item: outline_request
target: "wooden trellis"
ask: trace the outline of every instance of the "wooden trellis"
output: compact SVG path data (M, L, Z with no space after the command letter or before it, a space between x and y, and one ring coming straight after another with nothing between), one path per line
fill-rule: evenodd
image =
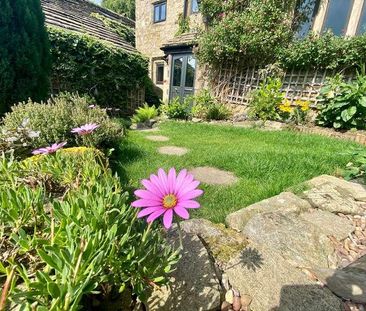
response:
M251 98L252 92L257 89L267 76L266 71L256 67L241 69L237 66L232 65L222 68L213 75L212 86L215 95L221 102L240 105L247 105ZM306 70L302 71L296 70L292 70L285 72L282 76L282 91L287 99L292 102L298 100L310 101L312 105L316 105L318 101L317 97L327 78L334 75L335 71L323 70ZM353 76L351 74L346 76L348 80L352 80Z

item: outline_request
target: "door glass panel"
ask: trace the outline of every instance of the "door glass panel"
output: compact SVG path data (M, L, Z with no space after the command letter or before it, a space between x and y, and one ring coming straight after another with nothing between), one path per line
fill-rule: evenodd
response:
M327 13L323 29L326 31L331 29L334 34L339 36L345 34L347 29L349 17L353 4L353 0L331 0L328 6Z
M360 35L364 33L366 33L366 3L365 1L363 8L362 14L360 19L359 26L357 32L358 35Z
M174 60L173 73L173 86L177 87L181 86L182 71L183 65L183 57L179 58Z
M185 87L193 88L194 84L195 73L196 65L196 59L192 56L188 56L187 59L187 66L185 82Z

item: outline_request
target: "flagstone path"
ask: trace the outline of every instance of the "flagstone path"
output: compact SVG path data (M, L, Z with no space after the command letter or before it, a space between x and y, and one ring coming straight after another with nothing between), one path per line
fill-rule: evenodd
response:
M169 137L164 136L160 135L148 135L150 136L146 136L146 140L147 139L151 141L160 142L164 142L169 141Z
M213 185L231 185L235 184L238 180L238 178L231 172L226 171L222 170L212 167L199 167L192 169L190 172L195 178L196 179L206 184Z
M182 156L188 153L189 150L186 148L174 146L165 146L159 148L158 151L160 154L169 155Z

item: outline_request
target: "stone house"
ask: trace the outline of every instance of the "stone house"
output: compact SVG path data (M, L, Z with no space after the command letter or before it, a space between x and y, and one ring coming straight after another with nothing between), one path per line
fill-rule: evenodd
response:
M136 0L136 49L149 58L149 73L152 80L160 92L162 99L166 101L178 96L182 98L188 95L194 94L196 90L200 88L202 84L202 75L193 52L195 44L195 39L199 28L204 27L203 19L199 11L199 0Z

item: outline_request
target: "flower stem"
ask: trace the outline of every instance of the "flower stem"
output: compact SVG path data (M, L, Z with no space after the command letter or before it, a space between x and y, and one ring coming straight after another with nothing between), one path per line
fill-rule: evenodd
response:
M178 233L179 235L180 249L183 250L183 245L182 230L180 225L180 221L177 221Z

